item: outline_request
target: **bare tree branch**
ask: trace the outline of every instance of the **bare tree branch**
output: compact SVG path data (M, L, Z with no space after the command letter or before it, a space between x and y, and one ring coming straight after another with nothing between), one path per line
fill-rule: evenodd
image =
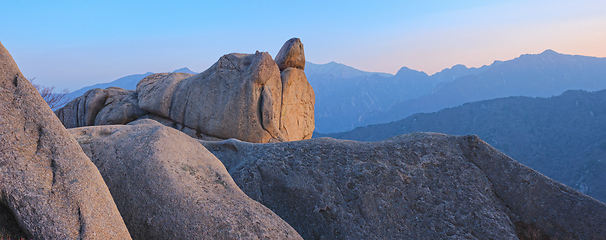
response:
M55 93L55 87L53 86L49 87L37 84L34 83L35 77L28 80L30 81L30 82L36 89L47 103L52 110L54 111L54 110L70 101L66 96L69 92L68 88L61 91L62 92Z

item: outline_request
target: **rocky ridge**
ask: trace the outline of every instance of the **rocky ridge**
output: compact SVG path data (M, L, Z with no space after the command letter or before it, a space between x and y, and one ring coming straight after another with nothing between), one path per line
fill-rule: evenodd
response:
M547 236L551 239L600 239L606 226L606 205L573 189L554 181L506 156L490 146L476 136L454 136L432 133L416 133L395 137L384 141L368 143L327 138L275 144L255 144L242 142L235 139L217 142L202 141L203 145L221 160L236 183L247 195L268 207L290 224L306 239L446 239L514 239L526 235Z
M525 165L559 182L576 189L603 202L606 202L606 132L606 108L606 90L591 92L576 90L569 90L560 95L546 98L512 97L474 102L432 113L415 114L404 119L390 123L369 126L342 133L324 135L328 137L359 141L380 141L398 135L416 132L437 132L452 135L477 135L492 146ZM320 133L313 136L320 137Z

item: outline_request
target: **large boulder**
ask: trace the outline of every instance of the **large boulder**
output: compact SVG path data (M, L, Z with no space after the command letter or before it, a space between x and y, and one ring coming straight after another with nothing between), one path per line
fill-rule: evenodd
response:
M195 75L186 73L156 73L158 74L153 74L141 80L137 85L138 101L139 105L142 109L146 109L152 113L157 115L166 117L170 116L170 112L172 100L175 89L181 81Z
M37 91L21 73L10 54L0 42L0 204L6 207L1 211L5 217L7 208L13 216L23 233L32 239L130 239L129 234L108 189L95 165L89 160L75 140L69 134ZM3 219L13 219L8 216Z
M282 71L268 53L242 54L235 53L224 55L210 68L199 74L191 77L185 74L170 73L154 74L143 79L137 86L137 91L140 107L153 114L173 121L188 131L188 135L204 139L222 139L235 138L249 142L261 143L302 140L311 138L314 127L314 113L315 95L303 72L305 57L300 39L291 39L282 48L278 55L286 68Z
M221 57L218 62L202 73L183 80L176 78L171 79L169 74L165 79L153 75L142 80L136 89L140 99L159 97L167 100L161 104L146 104L140 107L148 111L170 119L192 129L196 129L203 134L219 138L235 138L250 142L262 143L284 141L283 134L279 131L282 94L282 87L280 73L277 66L268 53L264 52L258 52L254 54L228 54ZM150 90L161 86L174 86L171 93ZM171 106L167 114L165 106ZM172 95L170 99L163 96Z
M246 143L233 139L219 142L201 141L203 145L222 161L238 186L249 196L267 206L291 225L306 239L447 239L518 239L601 239L606 225L606 205L544 176L510 158L491 147L476 136L453 136L431 133L418 133L395 137L386 141L368 143L324 138L293 142L269 144Z
M71 101L61 108L54 112L66 128L70 128L99 125L121 124L125 124L141 117L148 113L140 108L139 109L137 93L132 90L127 90L116 87L110 87L106 89L91 89L81 96Z
M296 231L269 209L246 196L236 185L219 160L195 140L176 130L162 125L153 120L145 119L120 126L116 125L75 128L69 130L101 172L134 239L301 239Z
M297 68L304 70L305 66L305 57L303 44L299 38L291 38L284 44L276 56L275 60L281 71L290 67Z

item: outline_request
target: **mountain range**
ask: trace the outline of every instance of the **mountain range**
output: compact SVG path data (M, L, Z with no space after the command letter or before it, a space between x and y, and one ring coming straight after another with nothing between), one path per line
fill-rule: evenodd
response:
M573 55L560 54L552 50L547 50L540 54L526 54L514 59L491 65L486 71L459 77L453 81L440 83L430 94L413 99L401 99L396 102L386 111L380 111L368 113L361 117L358 126L380 123L384 123L401 119L415 113L426 112L434 112L444 108L453 107L469 102L513 96L546 97L558 95L567 90L581 90L594 91L606 89L606 58L601 58Z
M457 106L467 102L477 101L512 96L546 97L560 94L567 90L576 89L594 91L606 88L606 58L601 58L562 54L549 49L539 54L524 54L517 58L505 61L497 61L479 68L468 68L463 65L456 65L431 75L404 67L394 75L366 72L333 62L321 65L308 63L306 74L310 83L316 92L316 132L325 133L346 131L359 126L395 121L419 112L434 112L444 108Z
M576 90L569 90L558 96L546 98L511 97L467 103L457 107L444 109L433 113L417 113L398 121L357 128L351 131L332 134L317 134L313 137L327 136L335 138L362 141L378 141L402 134L417 132L436 132L455 135L467 135L474 134L502 152L541 173L551 178L576 189L606 203L606 129L606 90L591 92Z
M417 98L431 93L433 89L441 83L451 81L458 77L483 72L490 67L486 66L479 68L468 68L462 65L457 65L430 76L423 72L403 67L394 75L384 73L366 72L341 64L333 62L325 64L315 64L307 62L305 72L310 85L314 88L316 99L315 111L316 127L316 132L336 132L349 130L362 124L361 117L373 112L387 111L395 102Z

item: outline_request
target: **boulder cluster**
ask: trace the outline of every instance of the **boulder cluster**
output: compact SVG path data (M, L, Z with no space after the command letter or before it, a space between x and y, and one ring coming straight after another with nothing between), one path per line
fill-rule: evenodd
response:
M360 142L328 138L308 139L313 129L313 91L308 85L303 72L305 62L301 40L291 39L284 45L274 62L267 53L225 55L210 69L200 74L155 74L141 81L134 92L115 88L91 90L54 114L30 83L25 79L4 47L0 46L0 238L59 239L602 239L606 227L606 205L573 189L554 181L508 157L475 136L452 136L434 133L413 133L378 142Z
M179 130L193 137L208 140L221 140L233 138L249 142L260 143L292 141L310 139L314 129L314 113L315 95L304 74L305 60L303 45L298 37L287 41L276 56L275 62L267 52L257 52L253 54L243 54L235 53L224 55L206 71L196 75L184 73L161 73L150 75L139 82L135 92L117 88L93 89L56 111L57 116L64 124L66 128L115 124L125 124L140 118L153 119Z

